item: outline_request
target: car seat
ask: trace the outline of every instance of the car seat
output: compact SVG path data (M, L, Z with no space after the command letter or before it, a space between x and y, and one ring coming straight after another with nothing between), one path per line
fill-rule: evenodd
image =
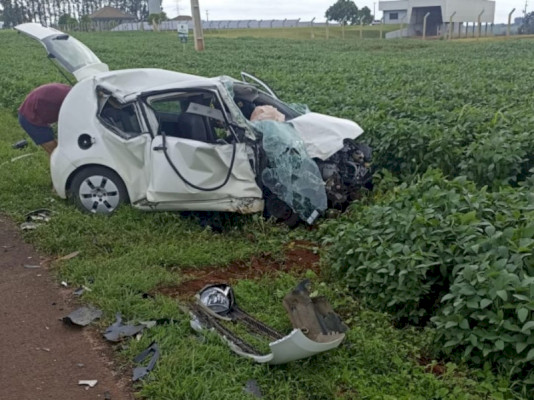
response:
M178 137L205 142L206 143L216 143L217 138L215 136L212 128L205 117L199 115L188 113L187 112L180 115L178 122Z

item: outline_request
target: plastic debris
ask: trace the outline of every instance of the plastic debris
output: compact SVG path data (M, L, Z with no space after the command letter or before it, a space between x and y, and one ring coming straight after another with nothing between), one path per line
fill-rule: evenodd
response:
M262 398L263 396L261 392L261 390L256 380L252 379L247 381L243 390L245 393L250 394L255 397L258 398Z
M63 321L68 324L76 325L81 326L86 326L95 320L100 318L102 315L102 311L93 307L82 307L72 312L67 316L63 318Z
M39 265L34 265L24 264L24 268L31 269L37 269L42 267Z
M145 377L149 372L153 370L160 355L159 348L156 342L152 342L146 349L134 358L134 362L139 363L144 361L148 357L152 354L151 358L147 365L142 367L136 367L133 372L133 376L132 380L135 382Z
M131 337L137 335L145 329L145 325L122 325L122 318L120 313L116 313L116 322L109 326L104 333L104 337L109 341L114 342L118 342L125 337Z
M240 309L234 301L232 289L227 285L223 284L208 285L195 296L197 302L189 305L191 317L190 325L195 331L200 332L206 329L215 331L229 345L230 349L239 355L253 360L259 363L268 363L272 365L282 364L308 357L337 348L344 339L347 328L323 296L311 298L308 291L309 282L305 280L298 285L293 291L286 295L283 302L294 328L292 332L284 336ZM251 334L262 336L269 339L270 354L265 354L256 349L241 336L239 336L223 324L223 320L236 322ZM226 293L227 300L218 299ZM206 295L216 293L214 297ZM214 293L214 288L220 290ZM229 310L225 309L228 304Z
M39 227L41 223L45 223L50 221L51 217L51 211L46 209L38 209L28 213L25 217L26 221L20 225L20 230L34 230Z
M24 231L30 230L34 230L37 229L38 225L38 224L31 222L25 222L20 225L20 229Z
M23 139L13 144L12 147L14 149L22 149L28 146L28 144L27 140Z
M96 380L79 380L78 383L78 385L84 386L85 385L92 388L93 387L97 385L98 381Z
M61 284L61 286L66 287L68 287L68 283L66 281L62 281Z
M37 209L27 213L25 217L27 222L35 221L42 222L49 222L51 218L51 211L47 209Z
M91 290L91 289L83 285L77 288L77 289L73 291L73 295L78 296L80 296L86 291L90 292Z

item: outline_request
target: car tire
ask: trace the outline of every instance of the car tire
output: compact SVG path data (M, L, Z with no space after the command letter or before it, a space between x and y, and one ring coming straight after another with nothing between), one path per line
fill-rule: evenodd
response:
M123 181L117 173L108 168L97 166L92 166L83 169L76 174L73 179L71 184L69 193L72 200L77 207L83 212L88 213L110 215L122 204L129 202L128 194Z

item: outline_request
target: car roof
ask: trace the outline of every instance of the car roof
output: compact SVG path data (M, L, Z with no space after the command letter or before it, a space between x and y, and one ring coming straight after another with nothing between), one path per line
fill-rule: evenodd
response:
M195 86L202 87L212 87L217 84L217 80L212 78L207 78L168 70L151 68L141 68L139 69L132 69L118 70L102 73L94 77L96 85L104 88L112 92L115 97L121 98L126 100L127 97L136 96L144 92L161 91L170 89Z

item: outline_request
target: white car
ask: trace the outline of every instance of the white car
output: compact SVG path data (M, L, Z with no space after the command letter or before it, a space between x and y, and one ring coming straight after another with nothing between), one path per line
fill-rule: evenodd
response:
M58 124L58 146L51 156L51 176L56 193L63 198L71 197L80 210L95 213L111 213L122 203L131 203L134 207L147 210L208 211L226 211L246 214L265 211L268 215L292 222L301 219L311 224L330 206L339 206L358 196L358 191L370 181L370 148L352 141L364 132L355 122L310 112L300 107L283 103L263 82L243 72L243 82L227 77L208 78L159 69L130 69L111 71L90 49L68 34L34 23L24 23L14 28L41 42L47 50L49 57L74 76L77 80L61 107ZM285 122L271 120L251 121L255 108L272 105Z

